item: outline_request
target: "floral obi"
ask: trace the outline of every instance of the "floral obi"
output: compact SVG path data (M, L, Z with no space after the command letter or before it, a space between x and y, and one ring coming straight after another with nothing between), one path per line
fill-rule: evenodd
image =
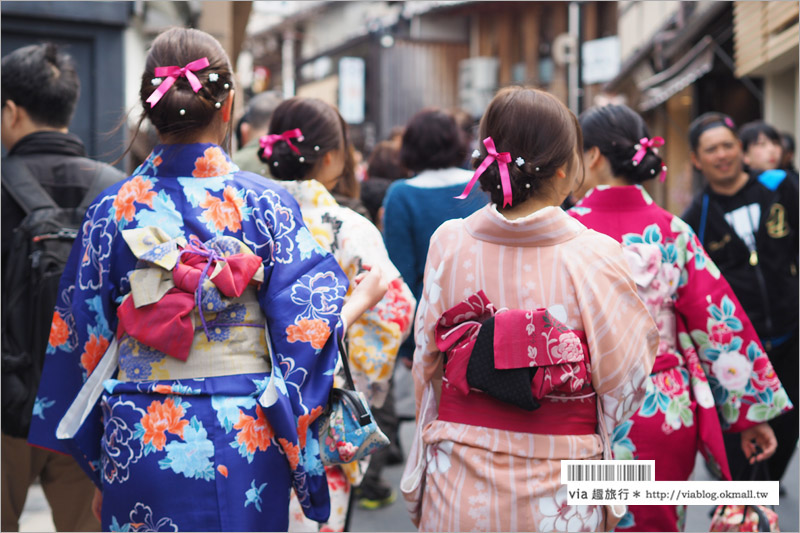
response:
M443 313L436 325L435 334L437 346L445 355L444 380L439 411L440 420L521 432L547 434L593 434L597 431L596 396L591 386L588 351L585 335L582 331L571 330L545 310L496 310L483 292L479 291Z
M120 350L120 380L182 379L269 371L270 367L264 332L265 317L257 299L256 291L264 277L262 260L243 243L232 237L216 237L203 244L194 236L189 244L183 237L172 238L159 228L149 227L121 231L122 235L139 262L129 276L131 289L116 311L119 321L117 332Z

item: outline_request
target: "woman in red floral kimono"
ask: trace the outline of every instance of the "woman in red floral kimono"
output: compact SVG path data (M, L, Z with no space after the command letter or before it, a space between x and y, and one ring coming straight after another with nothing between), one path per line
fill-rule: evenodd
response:
M755 454L755 442L764 450L755 460L763 460L773 454L778 443L767 421L792 408L753 327L731 289L686 223L655 204L640 183L658 176L663 180L667 169L657 152L664 139L650 138L645 123L638 114L624 106L607 106L590 109L581 115L586 179L581 192L589 190L569 213L588 227L606 234L621 242L642 298L659 328L660 341L657 359L650 378L644 403L633 417L616 428L613 437L615 459L656 460L656 480L687 480L692 472L698 448L725 479L730 479L721 430L741 433L742 448L748 457ZM686 506L658 506L630 506L617 531L682 531Z

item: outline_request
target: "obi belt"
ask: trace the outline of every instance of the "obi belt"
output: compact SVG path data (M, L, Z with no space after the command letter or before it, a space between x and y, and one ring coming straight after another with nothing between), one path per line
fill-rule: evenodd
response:
M496 310L483 291L479 291L443 313L435 327L436 346L445 354L444 379L438 416L439 420L525 433L577 435L596 433L597 419L596 395L591 385L588 348L584 332L570 329L545 310Z
M266 319L257 299L256 292L264 277L262 260L240 241L229 236L217 237L203 244L194 236L187 242L182 236L174 239L158 228L150 226L121 232L131 250L140 261L130 275L131 292L124 298L117 311L119 320L117 332L120 348L120 379L135 381L151 379L182 379L269 371L270 367L264 332Z

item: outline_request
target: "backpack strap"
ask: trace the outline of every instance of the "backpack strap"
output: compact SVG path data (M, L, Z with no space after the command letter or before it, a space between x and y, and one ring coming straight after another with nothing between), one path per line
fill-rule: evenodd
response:
M20 159L13 157L9 157L2 160L2 165L0 169L2 177L2 185L6 190L27 214L42 208L59 208L56 203L40 184L27 166Z
M96 169L95 176L79 206L84 212L98 195L105 189L121 180L124 176L119 170L109 165L95 161Z

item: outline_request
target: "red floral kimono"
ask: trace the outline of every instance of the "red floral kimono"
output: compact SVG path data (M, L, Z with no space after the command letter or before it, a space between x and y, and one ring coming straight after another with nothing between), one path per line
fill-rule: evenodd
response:
M648 383L645 401L635 415L614 430L613 449L616 459L656 460L656 480L687 480L692 472L698 449L726 480L730 478L721 431L739 432L788 411L792 406L761 345L754 329L730 287L686 223L655 204L641 186L614 187L602 186L590 191L569 213L588 227L608 235L622 243L640 295L658 326L660 337L658 355ZM631 506L616 531L683 531L685 506Z

